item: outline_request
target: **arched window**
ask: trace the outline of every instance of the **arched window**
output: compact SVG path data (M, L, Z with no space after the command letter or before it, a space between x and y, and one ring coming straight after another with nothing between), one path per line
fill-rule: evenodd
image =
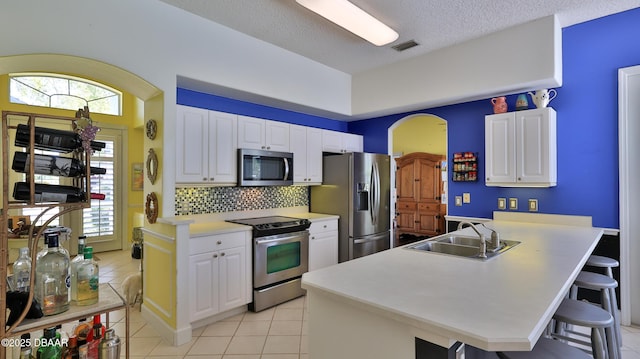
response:
M10 82L9 101L15 103L54 108L66 109L75 111L88 105L91 112L112 115L121 115L121 103L122 93L110 87L89 80L56 74L38 73L9 74Z

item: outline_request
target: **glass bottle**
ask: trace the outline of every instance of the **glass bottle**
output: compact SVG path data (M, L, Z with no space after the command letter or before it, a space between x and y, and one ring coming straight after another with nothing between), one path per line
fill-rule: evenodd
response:
M71 285L70 290L71 288L71 300L75 302L77 299L77 272L78 266L84 259L84 252L86 241L86 236L78 236L78 251L76 256L71 260L70 265Z
M64 153L72 152L74 150L82 148L82 140L79 134L72 131L68 131L41 127L34 127L35 136L33 144L35 148L47 150L52 150ZM31 145L30 140L30 125L18 124L15 137L15 146L28 147ZM103 142L91 141L91 148L95 151L100 151L107 145Z
M68 177L81 177L86 175L86 167L80 160L73 158L62 157L50 155L46 155L34 154L34 173L38 174L59 176ZM15 172L29 173L30 165L30 154L23 152L15 152L13 157L12 168ZM98 167L90 167L90 175L101 175L106 174L106 169Z
M31 340L29 332L21 335L21 346L19 359L32 359L32 349L30 345Z
M61 352L60 340L55 327L43 329L44 334L40 341L41 345L37 351L37 358L60 358Z
M46 202L73 203L86 201L86 194L78 188L73 186L59 185L53 185L37 183L34 188L34 199L35 203ZM16 182L14 186L13 197L19 201L30 201L30 187L28 182Z
M70 284L69 261L69 257L59 250L58 245L58 234L49 234L47 238L48 246L47 251L36 264L36 270L35 291L34 296L40 305L44 315L54 315L65 311L69 309L69 288Z
M85 247L84 252L84 260L77 265L77 305L90 305L98 302L99 290L99 268L97 263L93 259L93 247Z
M66 352L62 359L77 359L79 358L79 354L77 337L75 336L70 336L68 342L67 350Z
M16 291L23 292L28 292L30 283L31 262L31 258L29 256L29 247L21 247L20 250L20 254L16 261L13 264L13 275L14 287Z

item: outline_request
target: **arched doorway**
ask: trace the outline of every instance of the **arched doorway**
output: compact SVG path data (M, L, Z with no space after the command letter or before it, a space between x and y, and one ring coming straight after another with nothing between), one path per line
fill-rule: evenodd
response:
M395 158L414 152L424 152L447 157L447 121L440 117L429 114L413 114L398 120L388 129L388 154L392 157L391 174L391 206L392 210L390 214L391 218L391 223L394 223L392 237L395 238L396 193ZM446 206L447 202L446 191L448 187L446 182L447 177L443 176L444 183L443 184L444 191L442 200L442 204Z
M112 85L134 96L134 105L139 113L139 125L141 135L145 117L149 118L149 114L162 113L164 105L162 92L158 88L136 75L115 66L95 60L80 57L57 54L30 54L0 57L0 74L32 72L36 71L50 73L69 74ZM122 218L118 237L122 244L116 248L126 248L132 231L133 223L133 213L142 211L143 205L142 194L127 197L127 191L123 190L123 196L118 198L126 204L120 216ZM124 182L128 183L129 176L128 165L117 175L123 177ZM141 160L144 156L144 150L139 148ZM74 244L70 243L71 248L75 248ZM112 248L105 246L105 250ZM73 237L78 237L75 233Z

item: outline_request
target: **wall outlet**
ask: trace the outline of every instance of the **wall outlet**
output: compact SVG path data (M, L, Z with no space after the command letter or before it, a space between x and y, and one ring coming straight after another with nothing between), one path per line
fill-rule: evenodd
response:
M512 210L517 210L518 206L518 199L516 198L509 198L509 209Z
M531 212L537 212L538 210L538 200L536 199L529 199L528 202L528 210Z
M462 196L455 196L455 206L462 206L463 201Z
M501 210L506 210L507 206L507 202L506 198L498 198L498 209Z
M471 202L470 197L470 193L463 193L463 203L469 203Z

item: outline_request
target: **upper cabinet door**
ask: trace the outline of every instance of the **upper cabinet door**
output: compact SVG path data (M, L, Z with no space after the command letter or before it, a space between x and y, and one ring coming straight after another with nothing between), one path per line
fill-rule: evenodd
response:
M321 184L323 177L323 166L322 143L322 129L307 127L307 153L306 162L308 183L317 184Z
M237 141L238 148L255 149L265 149L265 130L266 124L265 120L246 116L238 116L238 143Z
M220 183L235 184L237 181L237 115L213 111L209 111L209 180L215 183Z
M516 128L513 113L503 113L494 115L486 116L485 123L485 153L486 159L485 164L486 184L490 185L493 183L514 183L516 178L516 157L515 148Z
M197 183L209 180L209 176L208 153L209 131L208 110L177 105L177 110L176 133L176 182L183 183Z
M286 123L275 121L265 121L265 142L266 150L275 151L286 152L290 152L290 135L289 131L290 125Z
M556 138L556 112L552 109L547 108L534 111L528 111L521 113L516 113L517 143L517 183L533 184L548 183L555 186L557 180L557 167L556 163L557 159Z
M307 183L307 167L308 163L307 158L307 127L296 125L290 125L290 150L294 155L293 159L294 163L293 167L294 169L294 174L293 179L295 183Z

